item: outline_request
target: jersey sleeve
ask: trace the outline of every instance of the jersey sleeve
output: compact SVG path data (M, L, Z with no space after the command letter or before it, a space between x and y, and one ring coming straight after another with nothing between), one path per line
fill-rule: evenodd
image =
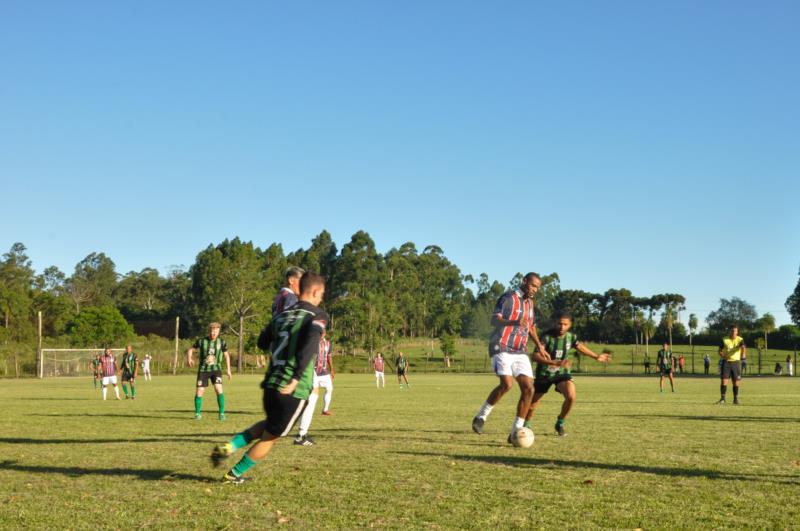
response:
M498 316L502 318L509 318L512 308L512 303L511 298L508 293L504 294L497 300L493 313L494 316Z
M262 350L266 351L270 350L271 345L273 338L273 323L271 320L262 331L259 336L257 343L257 346Z
M294 371L291 377L298 380L310 363L315 360L319 352L319 347L323 331L328 321L328 315L324 312L320 312L306 321L301 332L301 338L296 351L296 363Z
M224 339L221 342L221 349L223 353L226 352L228 352L228 348L227 343Z
M193 343L192 348L195 349L200 349L201 347L200 342L201 344L201 340L199 339L198 339Z

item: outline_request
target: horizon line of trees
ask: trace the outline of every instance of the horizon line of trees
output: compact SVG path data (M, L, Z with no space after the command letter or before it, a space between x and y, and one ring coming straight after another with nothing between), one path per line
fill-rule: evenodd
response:
M360 348L370 352L392 345L400 339L469 337L487 338L491 332L490 317L497 299L505 290L519 286L523 271L504 284L482 272L477 278L462 273L435 244L420 250L410 241L381 255L367 232L359 231L339 250L328 232L323 230L308 246L285 254L281 245L274 242L264 249L236 237L202 249L189 269L174 267L163 277L154 267L119 275L112 259L101 252L92 253L79 262L69 276L52 265L36 275L23 243L15 243L0 261L0 341L30 342L36 338L37 312L43 313L43 334L75 346L96 346L133 337L135 328L157 330L159 323L180 318L182 337L203 334L207 322L218 321L237 339L239 351L253 350L257 333L271 319L271 301L282 284L285 270L292 264L320 273L328 280L324 306L331 316L330 332L334 340L350 352ZM789 345L799 343L800 329L787 324L777 329L774 317L767 313L759 317L754 306L739 298L721 299L719 308L706 316L707 329L699 331L697 315L690 314L685 325L680 318L687 300L680 294L670 293L639 297L624 287L597 293L561 288L558 273L542 274L542 286L536 297L539 328L547 327L555 313L566 311L573 315L574 329L583 339L611 343L649 344L666 340L705 344L716 342L732 323L737 323L745 334L763 334L765 342L775 332L777 342ZM786 304L795 323L800 323L800 280ZM789 303L799 306L795 314Z

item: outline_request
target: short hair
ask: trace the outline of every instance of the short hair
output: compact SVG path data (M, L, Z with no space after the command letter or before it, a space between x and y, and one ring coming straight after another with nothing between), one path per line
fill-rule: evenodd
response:
M213 322L209 324L208 328L211 329L221 329L221 324L218 322Z
M568 319L573 322L573 317L570 312L564 311L560 311L556 313L555 318L557 320L564 319Z
M285 275L285 280L287 281L291 278L298 278L303 276L306 271L298 266L291 266L286 270Z
M535 278L541 280L541 276L537 273L533 272L528 272L523 278L524 282L529 282L533 279Z
M300 279L300 293L303 294L308 292L312 288L318 286L325 286L325 279L320 275L309 271L304 273Z
M738 325L736 324L732 324L729 328L729 330L738 329L739 329Z

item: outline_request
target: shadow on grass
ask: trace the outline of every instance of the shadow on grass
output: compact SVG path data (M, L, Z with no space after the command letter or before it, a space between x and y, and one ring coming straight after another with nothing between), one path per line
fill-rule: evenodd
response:
M111 476L131 476L143 480L174 480L208 482L213 480L208 477L179 473L164 469L105 468L66 467L21 465L15 461L0 461L0 470L9 470L37 474L59 474L71 477L78 477L88 475Z
M107 417L125 419L139 418L146 419L181 419L194 421L194 416L182 415L181 416L175 415L145 415L120 412L121 413L102 413L98 414L92 413L83 413L67 414L63 413L43 414L32 414L29 416L44 417L57 417L61 418L66 417L79 417L84 418L88 417L95 418Z
M632 472L643 473L674 477L699 478L718 480L732 480L800 485L800 475L766 474L762 475L729 473L697 468L656 467L643 465L629 464L600 463L587 461L548 459L518 456L451 455L442 453L401 451L396 454L432 457L443 457L471 462L480 462L496 465L522 467L537 467L555 469L563 468L582 469L591 469L603 471Z
M173 435L168 436L130 439L122 437L113 439L75 439L53 438L38 439L15 437L4 437L0 438L0 443L13 444L36 445L59 444L109 444L142 443L177 442L191 442L207 444L211 444L218 442L219 438L206 437L198 436L198 434L193 434L188 436Z
M636 414L630 415L605 415L609 417L625 418L647 420L656 418L665 419L700 421L741 422L758 422L775 423L800 422L800 418L794 417L767 417L745 416L729 416L688 415Z

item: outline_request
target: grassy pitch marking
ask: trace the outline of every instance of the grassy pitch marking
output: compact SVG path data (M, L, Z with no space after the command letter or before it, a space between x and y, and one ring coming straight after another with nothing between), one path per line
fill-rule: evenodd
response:
M570 437L557 437L552 427L562 401L557 393L546 396L533 421L537 444L528 449L512 448L506 441L516 402L511 394L492 411L482 437L471 432L470 421L495 380L494 376L416 375L412 389L375 389L372 375L339 374L336 379L336 417L317 416L312 427L317 446L305 449L283 440L269 457L250 472L255 481L239 487L218 483L223 470L211 468L208 457L214 445L261 418L260 377L236 377L226 385L228 420L220 422L212 415L193 421L193 377L161 377L139 385L136 401L103 401L89 379L0 380L0 528L36 527L130 527L261 527L282 522L295 527L557 527L567 518L571 527L700 527L793 527L800 517L797 504L783 501L800 499L800 458L797 453L797 435L800 424L800 384L790 378L745 378L740 405L714 406L719 388L717 378L678 378L679 394L658 394L658 378L576 376L580 398L567 421Z

